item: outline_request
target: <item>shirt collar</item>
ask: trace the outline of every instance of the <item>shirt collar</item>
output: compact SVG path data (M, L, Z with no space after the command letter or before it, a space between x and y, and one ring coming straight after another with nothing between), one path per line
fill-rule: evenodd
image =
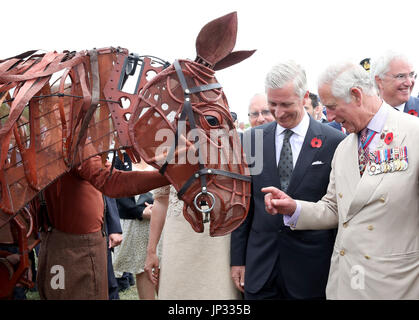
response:
M304 138L308 130L310 122L310 117L309 117L307 112L304 112L304 115L302 119L298 125L293 128L290 128L290 130L292 130L294 134L296 134ZM276 134L277 136L281 135L286 129L278 124L277 123Z
M402 112L404 111L404 109L405 103L402 104L398 106L394 107L395 108Z
M386 122L388 114L392 107L385 102L383 100L383 102L376 114L373 117L370 121L367 126L368 129L376 132L379 133L382 131Z

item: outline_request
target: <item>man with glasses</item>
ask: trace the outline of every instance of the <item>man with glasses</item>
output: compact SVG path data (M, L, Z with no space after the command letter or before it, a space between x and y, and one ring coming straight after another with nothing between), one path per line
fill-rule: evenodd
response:
M249 120L250 124L252 128L275 120L270 111L268 107L267 99L266 94L260 93L254 95L250 101L248 112Z
M375 60L372 60L371 71L371 76L374 81L380 96L386 103L400 111L409 113L417 116L419 112L419 99L410 95L414 86L417 75L411 62L404 55L393 52L389 52Z

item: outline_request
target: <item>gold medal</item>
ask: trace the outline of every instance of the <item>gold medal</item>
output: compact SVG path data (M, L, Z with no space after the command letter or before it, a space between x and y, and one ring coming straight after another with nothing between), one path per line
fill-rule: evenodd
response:
M398 171L400 171L401 167L401 163L399 159L396 159L394 162L395 166L395 170Z
M368 169L368 171L370 175L374 175L376 171L376 167L375 164L372 163L372 165L371 163Z

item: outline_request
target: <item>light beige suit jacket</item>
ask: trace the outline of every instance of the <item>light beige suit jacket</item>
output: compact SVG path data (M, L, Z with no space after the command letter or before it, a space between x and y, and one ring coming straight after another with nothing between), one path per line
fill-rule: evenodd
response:
M334 156L327 194L317 203L298 201L301 205L301 211L295 229L322 229L338 227L338 232L331 260L331 265L326 293L328 299L419 299L419 126L419 118L390 109L384 129L394 133L394 139L388 146L381 140L376 149L381 149L406 146L409 164L407 170L371 175L367 171L360 177L358 165L358 135L350 134L337 148Z

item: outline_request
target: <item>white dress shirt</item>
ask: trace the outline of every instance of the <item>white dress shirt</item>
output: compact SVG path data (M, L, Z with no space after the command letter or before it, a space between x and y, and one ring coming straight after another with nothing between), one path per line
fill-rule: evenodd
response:
M388 113L391 109L392 107L385 102L383 100L383 102L376 114L373 117L368 124L367 127L370 131L374 131L377 133L371 142L369 146L369 150L376 150L378 144L381 139L379 134L383 131L385 123L387 119ZM359 146L361 144L360 140L359 142Z
M295 167L296 163L302 147L305 137L306 133L307 133L310 121L308 114L305 111L303 118L300 122L296 127L290 129L293 133L290 138L290 142L293 158L293 167ZM277 123L275 138L276 160L276 164L278 164L283 143L284 135L284 131L287 130L278 124Z
M383 130L388 116L388 114L392 107L387 104L384 100L376 114L373 117L368 124L367 127L370 130L377 132L370 144L369 149L372 150L376 150L378 144L381 139L380 134ZM295 227L296 224L300 215L301 205L297 200L297 204L295 212L291 215L284 215L283 218L284 224L291 227Z
M400 105L395 107L394 108L402 112L404 112L404 108L406 103L404 103Z

